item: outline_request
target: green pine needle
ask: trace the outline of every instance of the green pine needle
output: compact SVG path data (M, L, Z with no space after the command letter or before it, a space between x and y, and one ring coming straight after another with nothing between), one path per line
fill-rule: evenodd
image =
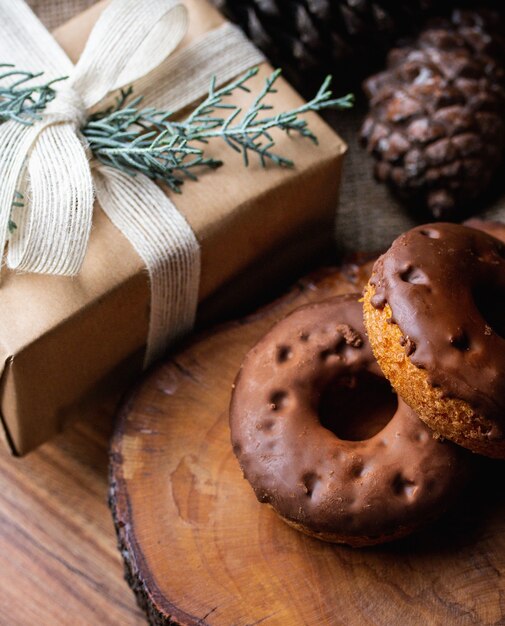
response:
M347 109L353 106L353 94L332 100L332 93L329 88L332 77L327 77L312 100L292 110L272 115L267 114L273 108L265 100L271 94L276 93L275 85L281 70L276 70L266 79L265 84L246 111L225 100L237 90L250 91L246 83L259 72L258 68L253 68L224 87L217 89L215 77L211 81L207 97L182 121L174 121L170 112L149 108L140 108L141 96L131 100L132 89L122 92L115 106L92 116L82 130L95 157L103 163L117 168L130 174L141 172L153 179L165 182L174 191L178 192L185 178L197 179L196 172L205 167L216 168L223 163L206 155L202 145L214 138L222 139L231 149L242 154L244 165L248 166L254 154L263 167L269 162L282 167L293 167L293 161L275 152L275 141L270 131L276 128L290 134L295 133L307 138L317 144L317 138L311 130L306 120L299 117L309 112L327 109Z
M211 80L207 97L182 121L173 120L169 111L141 107L142 96L132 98L132 88L122 91L114 106L92 115L81 130L94 156L103 163L132 175L140 172L152 179L166 183L174 192L178 192L185 179L197 180L197 173L204 168L215 169L223 164L205 153L205 145L212 139L221 139L232 149L242 155L244 165L248 166L254 156L263 167L269 162L281 167L293 167L293 161L276 152L272 130L278 129L288 134L297 134L317 144L317 138L310 128L307 120L302 118L308 112L330 109L347 109L353 106L353 94L334 99L330 90L331 76L326 78L313 99L289 111L271 114L272 106L267 102L268 96L276 93L275 85L281 70L276 70L267 78L263 87L245 111L227 100L238 90L250 92L247 82L260 71L256 67L217 90L215 77ZM10 120L29 125L40 118L40 113L56 96L55 83L67 77L60 78L37 85L31 83L42 75L18 70L10 65L0 65L0 106L0 122ZM9 227L11 234L17 226L11 220ZM15 197L13 206L17 205Z
M12 64L0 64L0 122L13 120L25 125L31 125L35 121L40 119L39 113L54 99L57 93L53 86L56 83L66 79L68 77L62 77L37 85L29 82L42 76L43 72L35 73L17 70Z

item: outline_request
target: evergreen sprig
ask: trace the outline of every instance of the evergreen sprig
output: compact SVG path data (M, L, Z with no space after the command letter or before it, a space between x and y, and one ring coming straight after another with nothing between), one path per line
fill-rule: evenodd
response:
M281 70L276 70L267 78L263 87L246 110L226 100L238 90L250 92L247 82L259 72L258 68L254 68L221 88L216 88L216 79L212 78L206 98L192 110L186 118L180 121L174 120L172 112L150 108L141 108L142 96L134 97L131 88L122 91L114 106L92 115L81 130L94 156L101 162L133 175L140 172L155 180L162 181L177 193L186 178L196 180L198 171L204 168L218 168L222 162L206 154L204 146L212 139L221 139L232 149L242 154L244 165L249 165L252 156L256 155L263 167L269 162L282 167L292 167L294 162L275 151L275 139L270 131L277 129L289 134L297 134L317 144L317 138L309 127L307 120L300 117L309 112L327 109L346 109L352 107L353 101L352 93L333 100L330 88L331 77L327 77L314 97L309 101L289 111L269 114L273 107L266 101L268 96L277 92L275 85ZM58 78L38 85L32 82L42 75L19 70L10 65L0 64L0 122L10 120L29 125L40 118L39 114L56 96L55 83L67 77Z
M140 108L141 97L130 100L132 93L131 89L122 92L114 107L92 116L82 130L95 157L102 162L132 174L140 171L153 179L167 183L177 193L185 178L197 179L196 170L203 167L214 168L221 166L222 162L206 155L201 145L214 138L222 139L232 149L242 154L245 166L249 164L251 155L255 153L263 167L269 161L281 167L293 167L293 162L275 151L275 140L270 132L276 128L288 133L296 133L317 143L317 139L305 119L299 117L307 112L333 108L344 109L352 107L354 97L350 94L333 100L330 88L331 77L327 77L313 99L292 110L271 115L263 115L274 107L264 101L268 95L276 93L275 85L281 70L276 70L267 78L264 86L246 111L234 104L225 101L237 90L250 91L246 83L258 72L258 68L253 68L240 77L223 87L216 89L216 81L212 78L207 97L182 121L173 120L170 112L149 108Z
M168 120L171 114L165 111L160 111L153 108L139 108L142 96L129 100L134 90L130 88L122 91L116 102L115 106L91 116L82 131L94 156L103 163L124 171L132 175L141 172L153 179L164 181L174 191L178 191L184 177L197 180L191 170L197 167L215 168L221 164L215 160L204 156L202 150L188 145L188 141L182 134L168 131Z
M44 110L48 103L54 99L57 93L53 86L56 83L66 79L68 77L60 77L41 84L33 84L30 82L42 76L43 72L35 73L18 70L11 64L0 64L0 122L12 120L28 126L40 118L39 113Z

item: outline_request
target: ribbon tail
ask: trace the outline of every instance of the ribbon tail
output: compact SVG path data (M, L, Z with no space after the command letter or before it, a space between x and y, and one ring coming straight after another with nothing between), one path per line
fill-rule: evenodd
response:
M72 124L61 124L47 127L42 130L31 152L28 167L30 199L22 209L17 212L18 226L10 241L7 262L10 268L31 272L58 275L74 275L78 273L83 262L91 229L94 197L91 173L83 144L76 134Z
M189 331L193 325L197 307L200 276L200 246L190 226L169 199L153 181L141 174L133 177L110 167L99 165L94 169L95 187L98 200L107 216L129 241L146 265L151 285L150 324L144 363L145 367L161 356L171 342Z

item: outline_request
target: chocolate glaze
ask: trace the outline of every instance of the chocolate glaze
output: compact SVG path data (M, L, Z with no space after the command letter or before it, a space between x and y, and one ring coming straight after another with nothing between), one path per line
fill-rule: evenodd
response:
M376 288L371 304L380 310L388 303L392 311L392 321L398 325L405 339L407 354L414 365L427 371L429 382L435 387L439 387L445 396L465 400L476 411L496 424L487 435L494 440L504 439L505 424L505 243L483 232L460 225L437 223L414 228L396 239L391 247L375 264L370 282Z
M345 385L351 389L360 374L364 372L382 378L365 334L359 295L353 294L300 308L280 322L248 353L237 377L230 408L230 423L233 448L245 476L252 486L259 501L270 503L280 515L316 533L331 533L341 538L395 536L401 529L412 528L433 517L445 507L460 481L467 457L464 451L449 443L441 443L434 439L431 432L401 400L390 422L373 436L363 441L345 441L321 425L319 411L320 399L329 385ZM358 387L355 393L367 393Z

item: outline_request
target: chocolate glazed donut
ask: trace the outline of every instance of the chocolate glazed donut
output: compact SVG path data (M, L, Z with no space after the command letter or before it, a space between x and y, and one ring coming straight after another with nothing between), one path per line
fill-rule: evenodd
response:
M366 326L375 355L382 369L396 390L429 426L441 435L477 453L505 459L505 244L484 232L458 225L438 223L415 228L400 236L376 263L365 296L364 306Z
M248 353L237 377L231 402L230 417L232 445L245 477L251 484L259 501L269 503L284 520L300 530L324 540L359 546L375 544L403 536L442 512L448 504L465 474L467 458L464 451L449 443L442 443L433 438L432 433L400 399L395 410L395 400L375 361L364 331L359 295L349 295L300 308L280 322ZM338 417L354 409L354 423L358 424L383 405L384 392L392 401L383 413L373 435L355 428L353 437L342 438L330 429L342 434L344 427Z

